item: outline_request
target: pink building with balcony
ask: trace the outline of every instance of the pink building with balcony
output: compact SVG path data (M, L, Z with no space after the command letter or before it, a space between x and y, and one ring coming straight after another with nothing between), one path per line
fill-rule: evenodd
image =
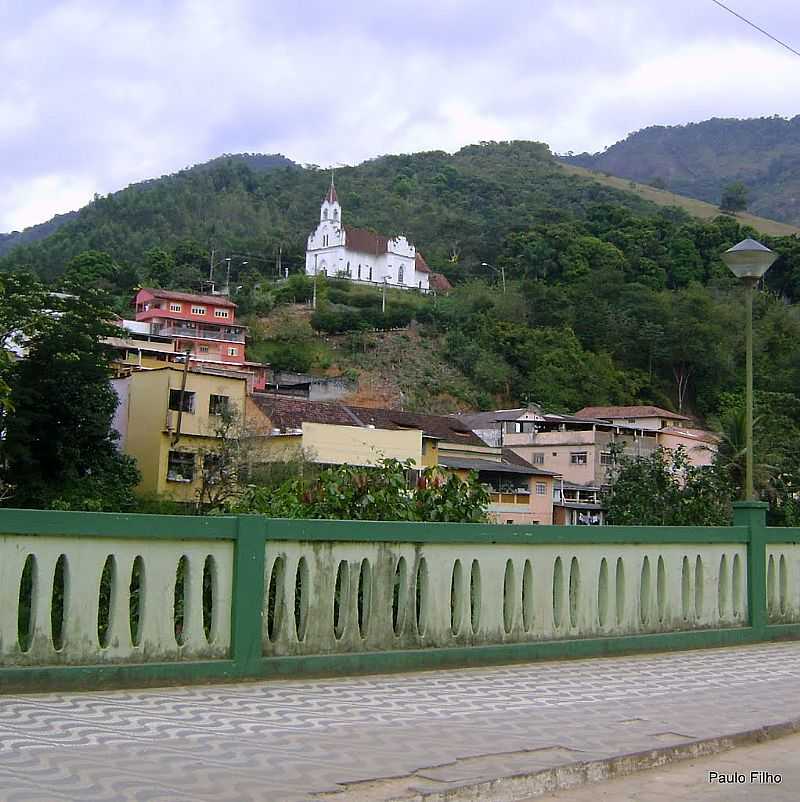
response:
M245 341L246 327L235 322L236 304L225 297L201 295L150 288L143 288L136 294L136 320L149 323L151 334L173 338L176 352L191 351L190 360L200 362L211 362L242 366L245 364Z

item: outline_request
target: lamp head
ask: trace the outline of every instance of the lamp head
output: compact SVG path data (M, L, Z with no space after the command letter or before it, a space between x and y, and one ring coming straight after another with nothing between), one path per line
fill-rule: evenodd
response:
M721 258L736 277L740 279L760 279L779 256L756 240L749 238L740 242L723 253Z

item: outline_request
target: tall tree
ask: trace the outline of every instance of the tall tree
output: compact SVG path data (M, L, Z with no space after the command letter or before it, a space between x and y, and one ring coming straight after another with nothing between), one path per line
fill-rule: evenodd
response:
M14 411L7 421L5 448L8 481L17 487L12 502L18 506L53 507L72 509L112 510L125 509L133 504L132 489L139 479L134 460L118 452L111 425L118 399L109 381L108 350L101 340L116 330L106 322L111 316L107 296L92 289L81 291L79 295L52 299L53 313L40 319L38 330L30 340L28 356L16 364L10 376L15 400Z

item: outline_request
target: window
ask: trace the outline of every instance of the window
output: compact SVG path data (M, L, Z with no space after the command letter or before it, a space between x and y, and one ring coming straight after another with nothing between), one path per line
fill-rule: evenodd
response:
M209 415L222 415L226 413L229 408L229 397L224 395L211 394L209 401Z
M362 275L362 267L360 263L358 266L358 271L357 276L359 280L361 279Z
M369 275L368 277L371 282L373 278L373 275L372 266L369 266Z
M194 477L194 470L195 456L193 452L170 451L168 457L167 480L178 482L191 482Z
M199 348L199 352L202 353L208 353L209 351L209 346L205 345L200 345Z
M191 313L197 315L206 315L206 308L202 306L191 306Z
M400 265L398 269L398 283L402 284L404 279L404 269L403 265Z
M229 349L228 347L228 356L237 356L238 354L238 349L234 347L230 347Z
M182 305L178 303L170 303L169 306L170 311L177 312L181 312L182 310Z
M546 495L546 484L542 482L536 482L536 495L542 496Z
M611 452L603 451L600 454L600 464L608 466L613 465L613 457Z
M181 411L181 389L170 389L169 402L169 409L175 411ZM195 392L183 391L183 400L182 411L186 412L193 413L195 408Z
M531 463L535 465L544 465L544 453L542 452L532 453Z
M349 278L351 275L351 268L349 260L347 263L346 270L346 274Z
M588 462L588 452L584 451L580 452L570 452L570 463L576 465L586 465Z
M333 212L333 218L334 220L338 220L338 210L334 209Z
M215 309L214 314L214 318L222 318L226 319L230 316L228 310L224 309Z
M329 210L325 209L323 211L323 219L326 220L328 219L328 211Z

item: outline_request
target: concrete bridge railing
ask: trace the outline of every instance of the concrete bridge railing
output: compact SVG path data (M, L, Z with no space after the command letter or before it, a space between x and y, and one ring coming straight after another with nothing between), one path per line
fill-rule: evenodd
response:
M744 643L800 635L800 529L767 529L763 504L739 504L734 526L712 528L599 527L509 527L474 525L271 520L253 516L199 518L1 510L0 518L0 690L197 681L230 678L389 670Z

